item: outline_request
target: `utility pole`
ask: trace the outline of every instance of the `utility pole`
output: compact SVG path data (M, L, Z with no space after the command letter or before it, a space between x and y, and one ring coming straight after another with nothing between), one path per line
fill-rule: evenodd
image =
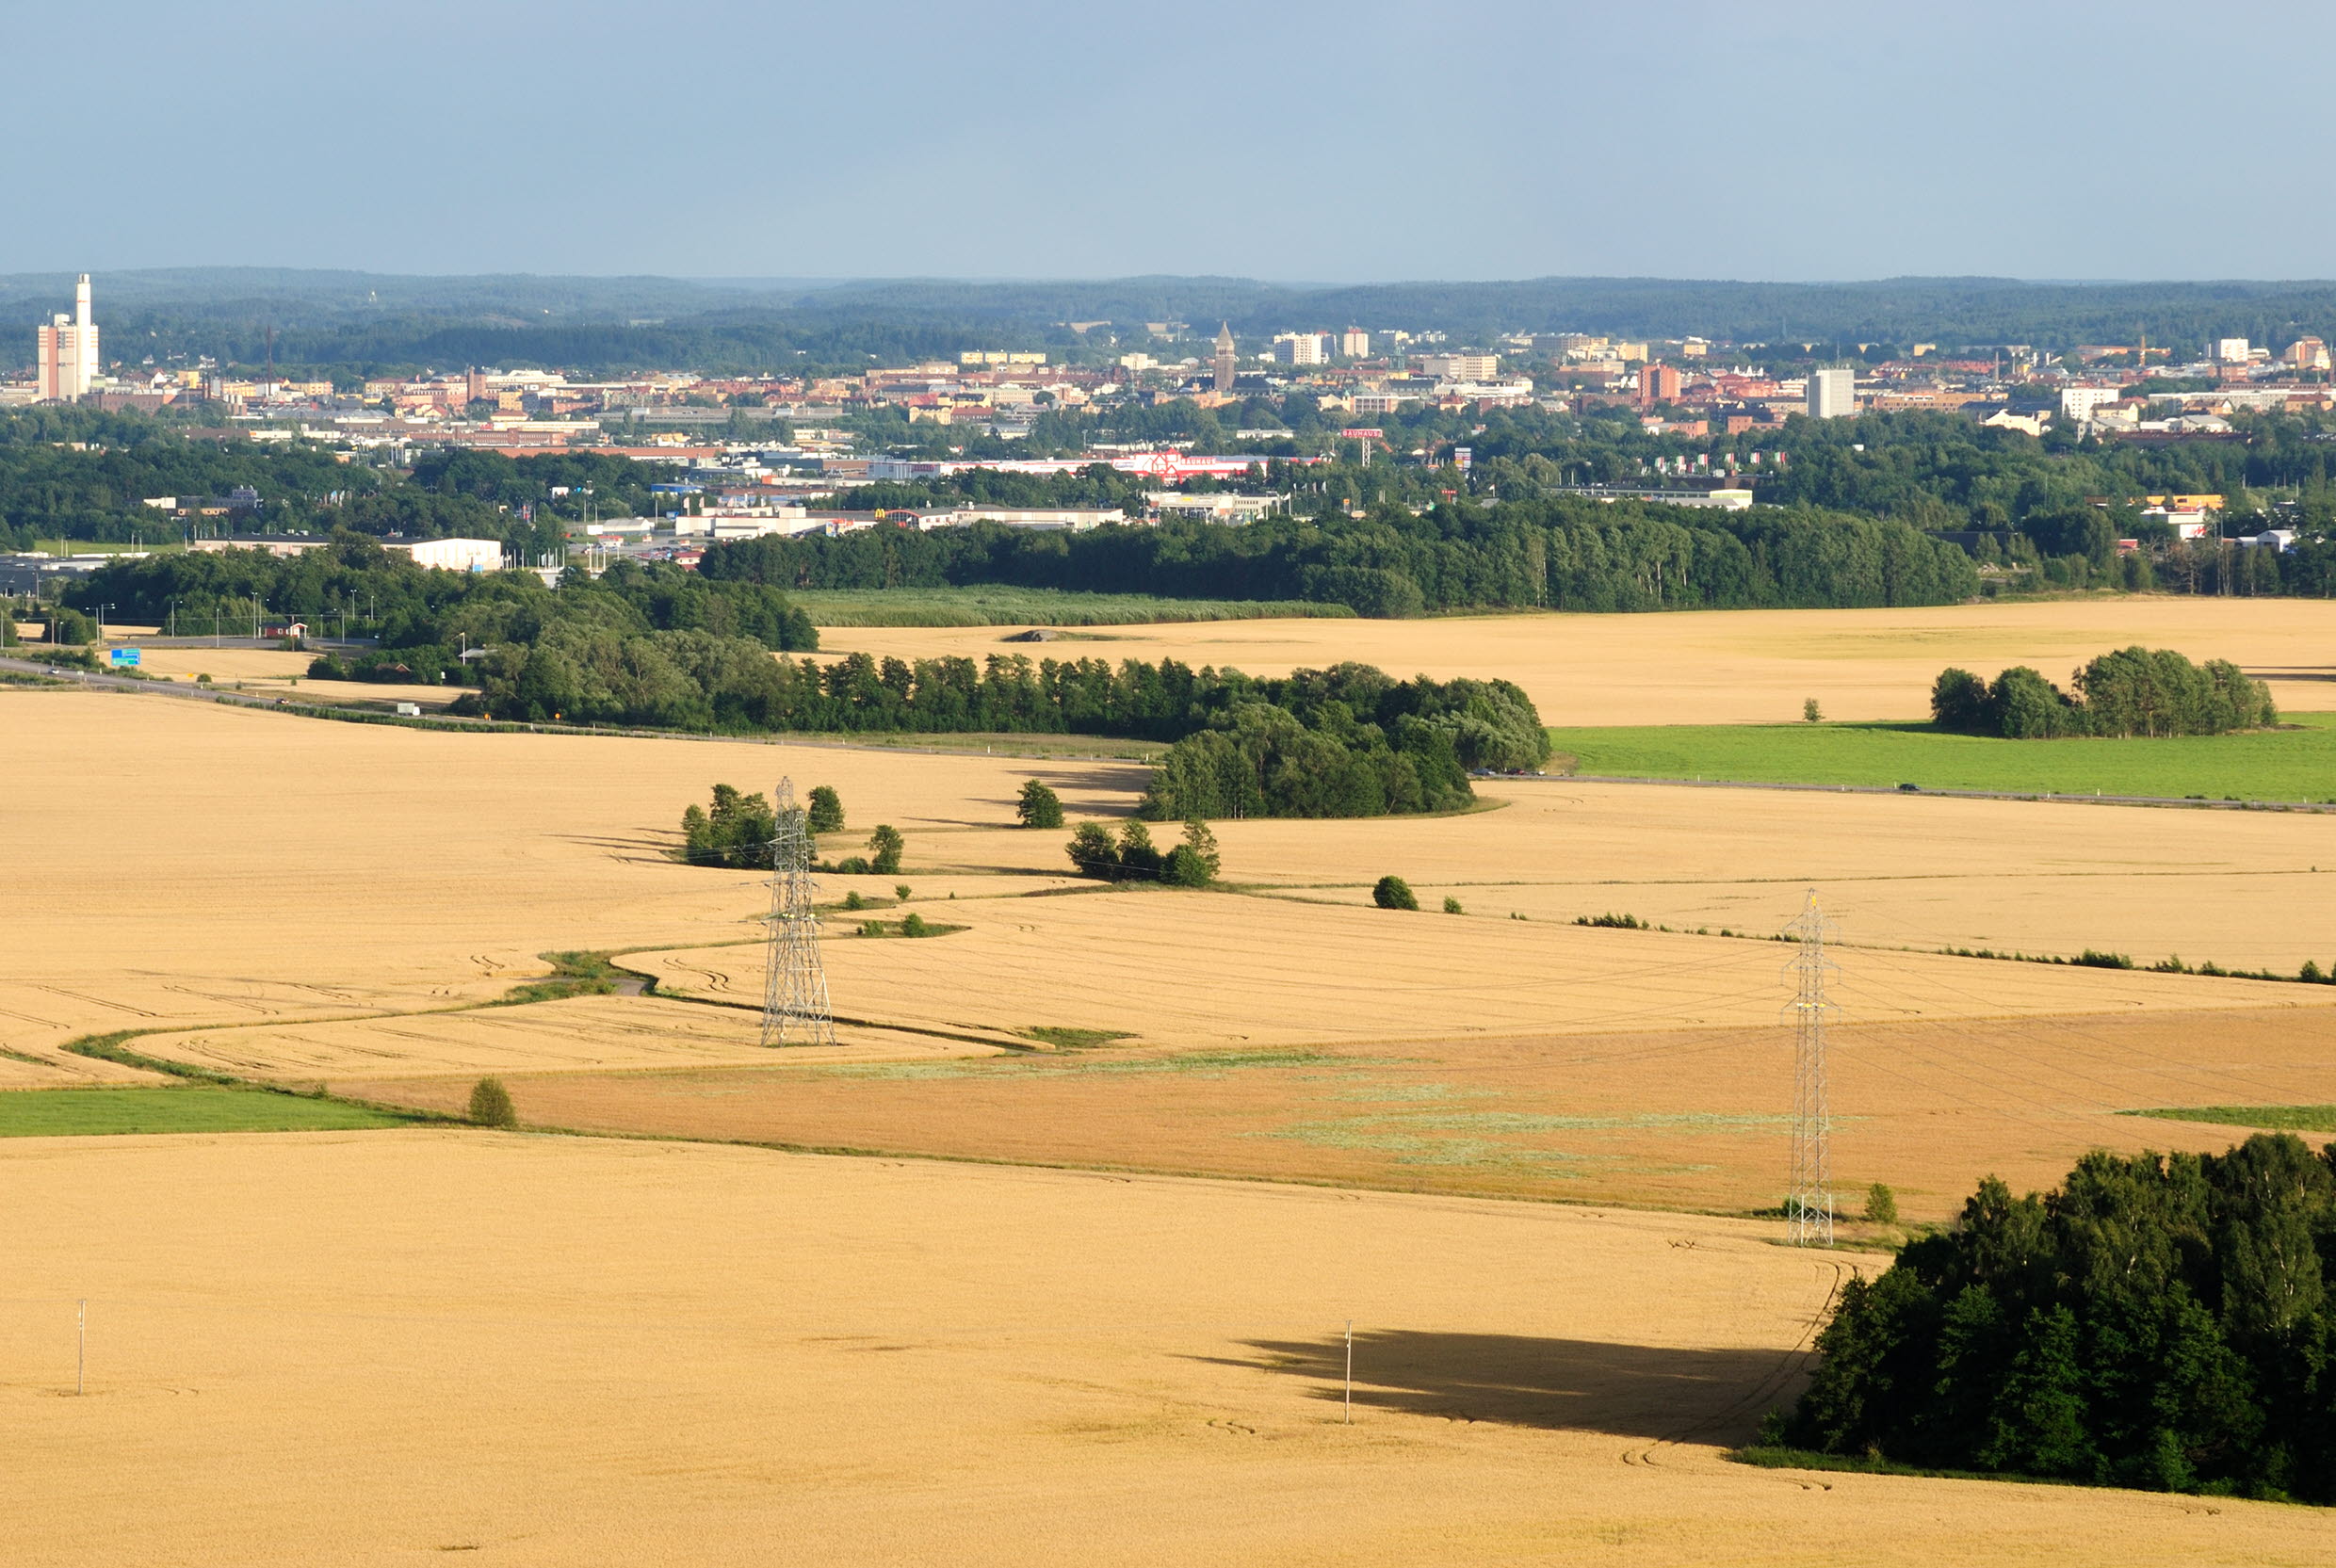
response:
M1795 995L1784 1011L1795 1027L1795 1086L1791 1185L1785 1206L1790 1240L1797 1246L1832 1246L1834 1238L1833 1197L1830 1190L1829 1125L1825 1051L1825 1023L1835 1007L1825 997L1825 980L1839 970L1825 956L1829 927L1812 887L1800 915L1785 930L1798 942L1798 951L1785 972L1794 984Z
M811 903L815 884L811 875L813 842L804 809L797 803L790 778L782 778L775 796L775 824L771 847L771 894L762 1045L835 1044L829 993L819 947L818 919Z

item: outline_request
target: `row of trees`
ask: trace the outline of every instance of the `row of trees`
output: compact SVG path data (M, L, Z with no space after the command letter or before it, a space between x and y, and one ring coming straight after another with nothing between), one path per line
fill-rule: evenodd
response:
M1912 1241L1876 1281L1850 1280L1817 1346L1822 1362L1798 1407L1769 1434L1797 1447L1936 1467L1986 1470L2165 1490L2208 1490L2336 1503L2336 1145L2316 1155L2293 1136L2261 1134L2222 1156L2089 1154L2055 1192L2016 1199L2000 1180L1984 1181L1951 1232Z
M724 783L713 785L710 807L689 806L682 816L683 858L688 864L738 869L766 869L771 865L771 846L777 835L777 813L762 794L745 795ZM803 807L804 826L813 834L841 832L845 826L844 811L835 789L822 784L812 789ZM888 825L879 825L869 843L870 859L859 868L887 874L898 870L904 844L900 834Z
M1068 856L1082 876L1111 881L1150 881L1172 886L1202 889L1210 885L1221 872L1221 857L1217 843L1207 823L1196 817L1186 821L1181 841L1164 853L1159 849L1144 821L1132 817L1122 822L1116 835L1098 822L1080 823L1066 848Z
M2007 668L1991 684L1956 667L1943 671L1934 683L1931 704L1934 724L1953 732L2015 738L2047 738L2082 736L2123 737L2215 735L2273 725L2279 719L2267 687L2223 659L2198 665L2177 652L2134 646L2097 656L2074 673L2075 695L2065 693L2030 666Z

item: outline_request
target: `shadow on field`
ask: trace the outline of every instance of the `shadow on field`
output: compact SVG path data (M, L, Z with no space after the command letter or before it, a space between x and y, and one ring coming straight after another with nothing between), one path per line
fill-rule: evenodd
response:
M1386 1330L1357 1333L1353 1342L1355 1405L1461 1420L1658 1439L1728 1442L1748 1438L1766 1407L1787 1402L1805 1356L1773 1350L1688 1350L1527 1336ZM1345 1339L1335 1335L1319 1341L1248 1341L1255 1358L1207 1358L1214 1363L1313 1379L1312 1398L1338 1404L1344 1398Z

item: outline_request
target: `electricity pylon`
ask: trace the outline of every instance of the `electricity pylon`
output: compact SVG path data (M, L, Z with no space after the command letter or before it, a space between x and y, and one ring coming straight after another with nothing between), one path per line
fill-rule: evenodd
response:
M811 873L813 843L804 810L796 801L790 778L785 778L777 787L771 853L771 893L765 1002L761 1036L763 1046L835 1043L829 993L819 948L818 918L811 906L814 884Z
M1796 1245L1833 1245L1834 1209L1830 1188L1829 1134L1825 1027L1835 1008L1825 997L1825 980L1839 970L1825 957L1825 943L1831 928L1822 913L1815 889L1810 889L1801 913L1785 930L1798 941L1798 951L1785 972L1794 983L1796 994L1784 1012L1795 1026L1795 1089L1791 1185L1785 1206L1790 1238Z

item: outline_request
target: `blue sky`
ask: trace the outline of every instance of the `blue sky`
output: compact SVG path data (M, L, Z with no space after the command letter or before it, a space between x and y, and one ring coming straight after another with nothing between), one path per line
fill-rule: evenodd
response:
M2046 279L2336 276L2336 209L2326 201L2336 106L2324 83L2336 8L2261 0L2189 3L1610 0L1601 4L1064 3L1061 0L799 5L732 0L407 0L378 6L263 0L76 5L0 0L0 54L11 61L11 131L0 140L0 271L219 265L747 277L1093 277L1171 271L1316 282L1612 274L1807 280L1974 272Z

